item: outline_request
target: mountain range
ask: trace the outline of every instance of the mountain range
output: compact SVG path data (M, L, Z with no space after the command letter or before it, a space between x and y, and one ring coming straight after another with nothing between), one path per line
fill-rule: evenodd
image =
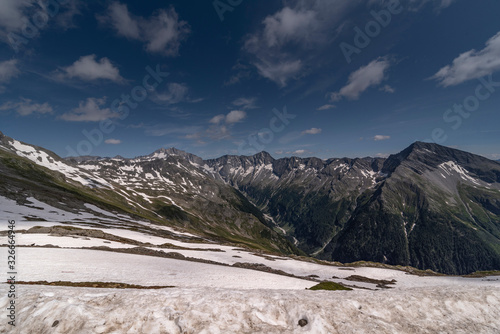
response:
M275 159L268 153L262 152L252 156L227 156L206 160L175 148L161 149L151 154L131 159L124 158L80 157L62 158L43 148L20 142L0 133L0 197L16 201L17 205L31 208L24 220L45 220L32 199L71 213L87 212L94 207L158 224L176 226L203 238L283 254L309 255L324 260L344 262L369 261L428 269L448 274L464 274L476 271L500 269L500 163L469 153L435 144L417 142L402 151L387 158L343 158L327 159L294 157Z

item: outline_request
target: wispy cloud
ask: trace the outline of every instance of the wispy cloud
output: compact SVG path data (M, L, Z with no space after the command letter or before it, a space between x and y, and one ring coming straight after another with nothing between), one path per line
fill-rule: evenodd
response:
M376 141L380 141L389 140L391 137L387 135L374 135L376 136L372 137L372 140Z
M203 98L193 98L190 93L191 89L186 83L179 83L174 82L166 84L166 90L159 91L155 91L152 95L152 100L157 103L163 105L169 106L170 110L176 112L175 116L186 116L186 113L174 105L181 103L199 103L205 100Z
M166 91L159 93L154 96L155 101L171 105L172 104L177 104L185 101L188 93L189 89L187 85L183 83L169 83Z
M302 70L303 65L301 60L291 60L289 61L284 61L277 63L273 63L265 61L261 61L254 64L258 70L259 74L263 77L269 79L277 84L281 87L285 87L290 79L295 78L299 75L301 68Z
M34 103L31 99L22 98L17 102L7 102L0 106L0 110L4 111L11 110L16 112L22 116L26 116L34 114L49 114L53 113L53 109L48 102L42 104L38 103Z
M285 154L297 156L302 156L306 154L309 154L314 153L304 149L298 149L294 151L290 151L284 152ZM282 152L280 153L275 153L278 154L283 154L283 152L282 150L277 152Z
M122 141L118 139L108 139L104 141L106 142L104 143L112 145L117 145L122 143Z
M224 83L225 86L230 86L241 82L242 80L251 76L251 72L250 67L249 65L242 64L239 60L238 63L232 67L232 70L236 72L237 73L233 75L226 81Z
M113 65L109 59L105 57L97 61L95 53L91 55L83 56L70 66L62 68L62 72L57 73L56 76L60 79L70 79L77 78L85 81L108 80L118 83L122 83L126 80L120 75L119 70L115 65Z
M160 124L149 126L141 124L135 128L144 128L147 135L157 137L168 136L172 135L175 136L179 136L183 137L197 133L201 131L202 127L193 125L194 126L188 126L173 124Z
M102 98L89 98L85 101L80 101L79 106L68 113L62 114L59 118L66 121L77 122L97 122L108 119L117 118L120 116L118 113L112 112L110 108L101 108L106 102L106 97Z
M330 104L326 104L320 107L316 109L320 111L329 110L334 108L337 106Z
M445 87L457 85L466 81L479 78L493 73L500 70L500 32L499 32L487 41L485 48L479 51L473 50L475 49L463 53L453 60L452 64L442 68L433 76L430 78L439 81L440 85Z
M6 83L10 81L13 78L19 75L20 72L17 66L18 65L18 61L14 59L12 60L11 60L0 62L0 83Z
M257 98L253 97L254 98L248 98L242 97L233 101L232 104L233 106L241 108L245 110L258 108L256 105Z
M151 53L157 53L169 56L177 56L182 41L187 38L190 32L190 28L187 22L180 20L178 14L172 6L167 10L163 9L159 10L152 16L147 19L137 16L129 12L127 5L119 2L113 2L109 7L106 15L97 17L101 22L109 24L114 28L118 35L125 37L132 40L137 40L143 42L147 51Z
M310 135L314 135L319 134L323 131L322 130L321 128L313 128L306 130L302 132L302 135L306 135L306 134Z
M427 3L431 3L435 6L434 7L438 13L443 9L444 9L448 7L457 0L409 0L409 5L408 9L411 11L418 11L422 9ZM385 0L380 0L383 1Z
M386 86L381 87L379 90L387 93L395 93L395 89L389 85L384 85Z
M371 87L380 85L385 78L387 70L388 70L391 64L390 60L386 57L381 57L371 62L365 66L352 73L349 77L347 84L338 91L330 94L331 101L338 101L344 98L352 100L357 100L364 91Z
M297 150L292 152L287 152L288 154L292 153L290 154L302 155L306 153L306 150L300 149L301 150Z

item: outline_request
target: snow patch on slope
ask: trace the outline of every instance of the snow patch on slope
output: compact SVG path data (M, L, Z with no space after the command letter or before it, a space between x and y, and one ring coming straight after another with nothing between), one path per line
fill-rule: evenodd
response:
M443 163L438 166L440 168L448 175L452 175L452 173L457 173L463 179L467 181L469 181L478 185L480 185L477 181L476 179L472 178L469 174L467 170L457 164L453 161L450 161Z
M83 171L77 168L70 166L63 162L58 161L51 157L45 152L36 150L34 147L24 144L14 139L11 144L16 150L16 154L22 157L24 157L34 162L38 165L63 174L69 179L81 183L82 185L94 187L100 187L104 186L111 187L111 185L105 180L101 178Z

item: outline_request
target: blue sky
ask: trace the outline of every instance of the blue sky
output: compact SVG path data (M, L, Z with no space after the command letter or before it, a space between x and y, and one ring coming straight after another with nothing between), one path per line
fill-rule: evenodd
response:
M292 156L342 157L383 156L400 151L415 141L430 141L500 159L500 23L500 2L493 0L483 0L480 6L464 0L379 0L193 1L157 1L1 0L0 10L0 131L19 140L45 147L61 155L136 156L148 154L161 147L174 147L208 158L229 154L251 154L265 149L275 157Z

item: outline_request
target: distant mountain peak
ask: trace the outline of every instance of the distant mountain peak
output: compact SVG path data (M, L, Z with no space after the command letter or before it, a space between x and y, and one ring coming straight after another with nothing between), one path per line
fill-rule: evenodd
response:
M271 154L265 151L261 151L253 156L253 157L261 159L270 160L274 160L274 159L271 155Z
M160 155L173 156L177 155L180 156L184 156L189 154L191 154L182 150L176 149L175 147L171 147L169 148L161 148L153 152L151 155Z
M183 158L189 161L194 163L201 164L203 159L195 155L182 150L178 149L174 147L168 148L161 148L146 156L138 157L137 159L147 160L156 159L166 159L169 157L175 157L175 156Z

